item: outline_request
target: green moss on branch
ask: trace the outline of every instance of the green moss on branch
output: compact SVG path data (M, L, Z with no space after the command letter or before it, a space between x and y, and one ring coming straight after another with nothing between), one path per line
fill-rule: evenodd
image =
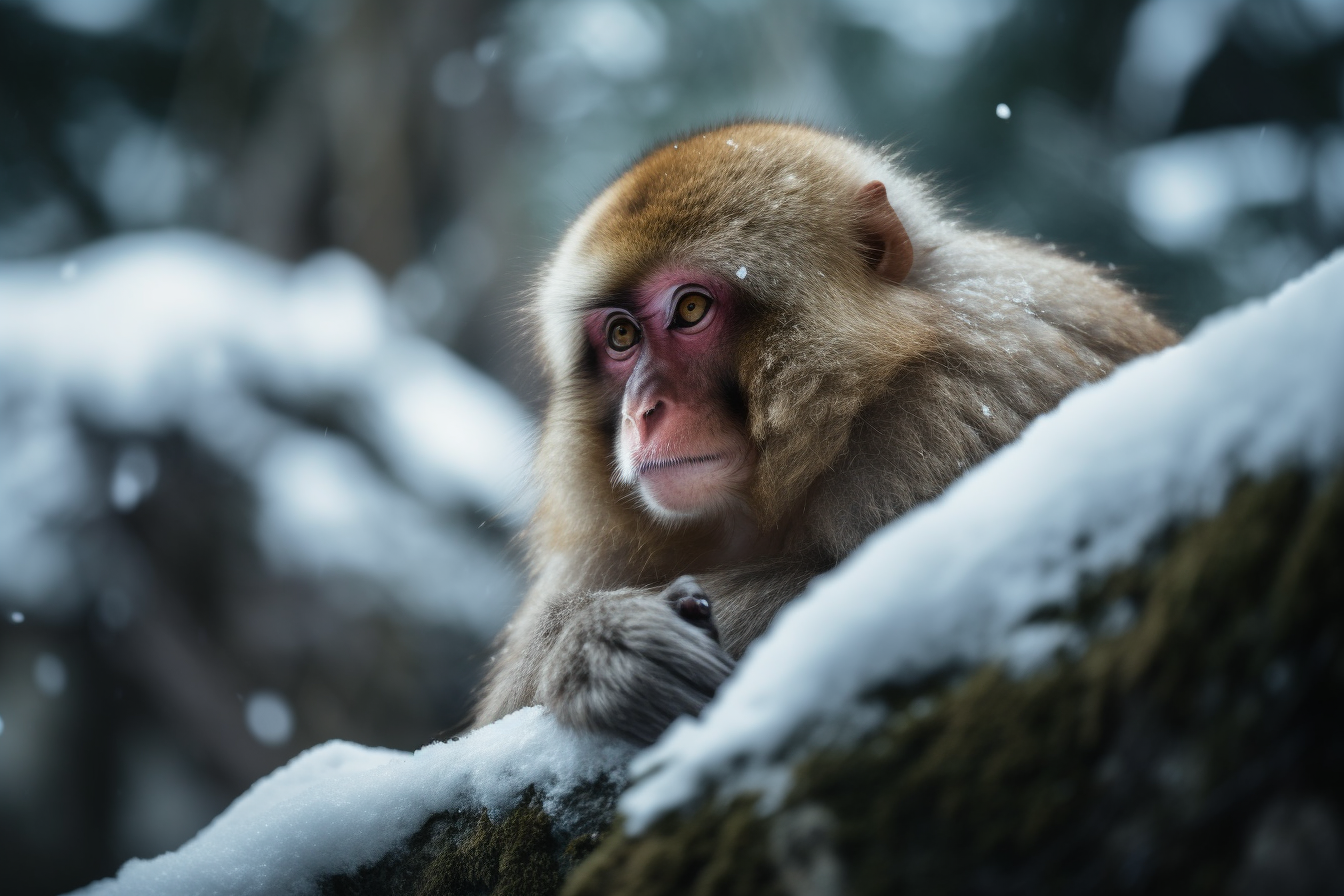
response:
M1065 617L1092 634L1089 648L1023 680L989 666L926 693L912 712L906 691L883 727L850 748L817 754L796 767L794 786L782 809L761 817L748 800L703 808L687 819L668 818L638 839L615 833L571 876L565 894L580 894L939 893L1248 893L1273 880L1278 889L1325 892L1344 884L1340 811L1344 803L1344 713L1344 474L1322 489L1299 474L1237 488L1218 515L1166 536L1145 561L1088 587Z

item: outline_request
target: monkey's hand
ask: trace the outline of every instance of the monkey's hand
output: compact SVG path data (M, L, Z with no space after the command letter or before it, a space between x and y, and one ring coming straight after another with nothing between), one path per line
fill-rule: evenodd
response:
M568 617L541 669L540 697L562 723L581 729L611 732L639 744L652 743L677 716L698 713L734 667L734 662L720 646L708 596L691 576L682 576L660 593L629 590L597 593L582 608L566 607Z

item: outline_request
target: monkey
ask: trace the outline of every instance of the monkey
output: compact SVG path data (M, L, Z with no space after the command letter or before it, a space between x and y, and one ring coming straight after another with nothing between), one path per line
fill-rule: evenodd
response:
M880 527L928 500L1080 385L1099 379L1127 359L1174 344L1177 336L1112 275L1039 244L970 227L944 207L929 179L908 173L896 153L800 124L745 121L675 140L650 151L597 196L566 232L541 275L530 304L549 390L534 466L539 498L523 536L532 586L499 640L476 704L475 726L528 705L542 703L565 725L650 744L678 715L697 714L781 608Z

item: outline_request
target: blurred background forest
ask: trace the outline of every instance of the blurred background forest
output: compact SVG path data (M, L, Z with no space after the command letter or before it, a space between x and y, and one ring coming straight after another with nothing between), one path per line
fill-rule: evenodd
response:
M526 432L542 396L514 311L536 268L581 205L643 149L686 130L744 115L801 119L904 148L911 168L934 173L973 222L1049 242L1121 270L1178 328L1280 284L1335 248L1344 232L1344 0L516 0L0 0L0 876L5 894L56 894L182 843L253 781L306 747L335 737L410 750L459 727L491 639L518 599L511 536L526 511Z

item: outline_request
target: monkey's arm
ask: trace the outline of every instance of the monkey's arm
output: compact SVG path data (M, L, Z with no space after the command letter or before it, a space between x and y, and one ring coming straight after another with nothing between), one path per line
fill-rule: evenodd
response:
M579 729L611 732L637 743L651 743L678 715L698 713L733 667L733 661L718 644L707 602L694 581L683 577L661 592L642 589L573 593L540 600L515 622L491 668L474 721L479 726L523 707L541 702L563 723Z

